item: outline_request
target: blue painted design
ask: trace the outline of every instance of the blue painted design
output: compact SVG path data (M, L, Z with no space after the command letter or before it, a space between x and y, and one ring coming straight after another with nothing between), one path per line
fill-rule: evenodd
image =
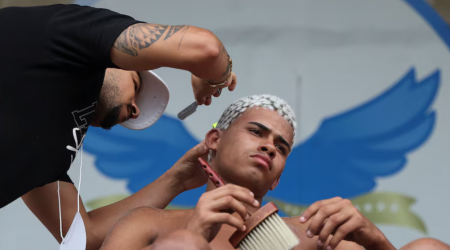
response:
M98 170L103 174L114 179L126 179L128 183L127 187L130 192L134 193L153 181L165 172L169 168L190 149L198 143L189 133L184 126L178 119L163 115L158 122L149 129L137 131L127 129L121 126L115 126L109 131L98 128L90 127L84 142L84 149L88 152L96 156L95 165ZM191 204L192 202L187 202L184 194L175 199L181 204ZM198 198L203 191L199 189L194 192Z
M430 110L431 105L436 96L440 80L440 71L435 72L420 82L416 82L415 70L411 69L399 82L379 96L358 107L324 120L318 130L307 140L299 146L294 148L292 153L288 160L278 188L270 194L276 198L301 204L309 204L315 201L340 196L346 198L350 198L370 192L376 185L376 178L392 175L401 170L407 164L406 155L423 144L430 135L434 127L436 116L435 111Z
M408 4L420 15L422 16L436 32L447 46L450 50L450 30L449 26L435 10L426 2L422 0L403 0Z
M294 148L289 158L279 186L270 195L277 198L299 204L309 204L317 200L338 196L349 198L369 192L375 187L376 178L391 175L401 170L407 162L406 155L424 143L433 130L436 114L430 109L439 87L440 71L435 72L420 82L416 82L415 70L412 69L392 87L372 100L358 107L324 120L317 132L302 144ZM187 151L198 143L189 133L180 121L164 114L159 121L149 129L140 131L129 130L117 125L110 131L94 128L90 128L84 144L86 150L96 156L96 167L104 174L112 178L128 180L128 190L135 192L154 180L169 168ZM178 205L195 205L204 188L182 193L172 202Z

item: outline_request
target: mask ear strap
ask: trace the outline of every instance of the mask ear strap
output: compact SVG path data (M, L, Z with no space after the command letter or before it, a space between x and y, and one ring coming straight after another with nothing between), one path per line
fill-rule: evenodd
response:
M80 170L79 181L78 188L77 205L77 211L79 214L80 200L80 193L81 185L82 173L83 151L83 147L80 142L81 151L80 160ZM83 138L84 140L84 137Z
M84 140L85 136L84 134L82 138L79 145L78 143L76 131L77 131L81 130L78 128L74 128L73 131L73 135L75 142L75 144L76 148L73 147L69 145L66 146L67 149L75 152L75 155L77 155L79 151L80 146L81 147L80 166L80 172L78 188L77 201L77 213L79 213L79 207L80 193L82 173L82 159L83 151L82 144ZM63 243L64 239L62 231L62 216L61 209L60 194L60 190L59 179L57 183L58 187L57 191L58 193L58 197L59 213L60 229L60 233L62 241ZM71 165L73 162L73 157L71 154Z
M62 240L61 242L65 241L64 240L64 238L62 232L62 225L61 210L60 198L60 194L59 179L57 182L58 188L57 190L58 194L58 199L59 209L59 213L60 229L60 235Z

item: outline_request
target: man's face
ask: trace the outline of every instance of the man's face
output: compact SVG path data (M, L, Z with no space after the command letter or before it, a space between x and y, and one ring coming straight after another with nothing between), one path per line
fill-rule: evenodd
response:
M139 109L135 102L135 98L140 89L140 79L138 73L135 71L128 71L117 69L107 69L105 75L104 82L98 101L98 105L91 123L92 126L101 127L105 129L109 129L113 126L129 119L136 119L139 115Z
M268 190L275 187L283 170L293 142L293 129L289 123L280 115L276 111L272 111L261 107L255 107L248 110L231 124L229 128L224 131L216 132L217 138L216 143L212 144L215 150L215 155L211 162L214 168L224 181L246 187L253 191L257 197L261 197L265 195ZM211 135L211 131L206 138Z

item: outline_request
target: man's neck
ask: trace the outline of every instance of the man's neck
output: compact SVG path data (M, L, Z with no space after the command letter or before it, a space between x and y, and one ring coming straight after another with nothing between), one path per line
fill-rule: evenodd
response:
M245 203L242 204L246 207L248 213L252 214L256 212L260 207L255 207ZM208 180L206 191L207 192L213 190L217 188L211 180ZM263 197L255 197L256 201L257 199L260 205Z

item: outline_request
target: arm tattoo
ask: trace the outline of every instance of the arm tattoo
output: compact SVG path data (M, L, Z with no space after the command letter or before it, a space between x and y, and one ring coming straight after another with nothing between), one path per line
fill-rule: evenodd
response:
M169 38L179 31L185 28L186 28L186 30L190 27L187 25L178 25L176 26L170 26L169 31L167 35L164 40L168 39Z
M181 43L183 39L185 34L189 28L189 26L186 26L186 27L183 32L183 34L181 38L179 44L178 49L178 51L181 45Z
M138 56L138 50L144 49L148 47L160 39L164 35L167 29L169 31L164 39L165 40L169 38L179 31L182 30L186 31L190 27L186 25L175 26L163 25L152 24L140 23L131 26L124 30L116 40L114 44L114 48L135 57ZM181 43L182 38L181 36L180 43Z

